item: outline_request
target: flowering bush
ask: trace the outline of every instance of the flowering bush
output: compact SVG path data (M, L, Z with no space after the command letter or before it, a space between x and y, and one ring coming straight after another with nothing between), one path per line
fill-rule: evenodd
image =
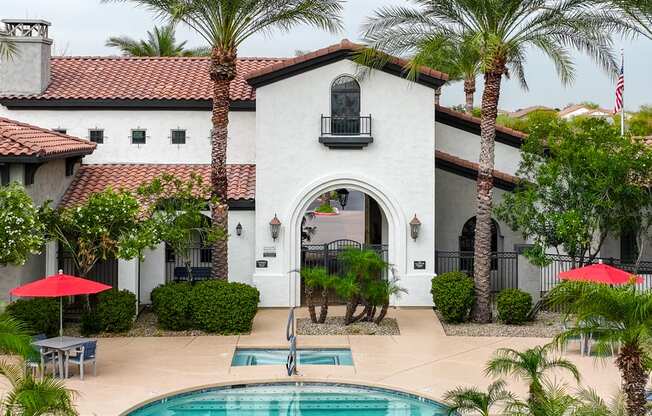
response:
M0 188L0 265L23 265L31 254L39 253L44 243L44 227L40 219L40 210L36 208L22 186L15 183Z

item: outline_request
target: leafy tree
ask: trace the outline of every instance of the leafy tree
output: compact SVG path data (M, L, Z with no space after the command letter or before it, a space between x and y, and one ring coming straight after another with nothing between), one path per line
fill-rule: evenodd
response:
M24 187L16 182L6 186L0 187L0 264L21 266L25 263L31 254L36 254L40 252L45 242L44 236L45 228L41 220L41 210L33 205L32 199L25 191Z
M536 128L547 128L562 122L559 118L557 112L552 110L537 110L532 112L524 118L517 118L506 115L499 115L497 118L497 124L500 125L529 134Z
M634 226L638 229L645 229L650 220L647 209L652 207L652 198L649 188L640 184L648 184L652 162L652 152L643 142L626 137L621 137L619 132L606 121L598 119L588 119L578 122L576 130L565 123L546 128L535 128L522 149L522 160L517 173L523 180L515 192L505 195L503 202L495 210L497 216L534 243L534 247L526 253L535 264L546 264L545 250L550 247L565 251L580 265L593 260L608 235L617 235Z
M410 0L416 7L386 6L377 10L364 26L364 36L371 50L402 56L414 56L421 45L439 37L446 37L457 43L462 43L464 39L473 39L475 49L480 51L482 71L484 75L484 90L482 99L481 128L474 262L477 295L474 319L480 322L491 322L491 287L490 283L491 219L496 118L503 76L512 75L526 88L525 74L526 52L531 48L540 50L551 59L562 82L568 85L574 78L575 73L570 51L570 47L587 53L602 67L614 75L618 66L611 50L611 32L622 27L615 14L586 7L587 1L539 0Z
M492 358L487 364L485 373L492 376L513 375L526 382L529 386L528 405L536 406L544 400L546 396L545 387L550 381L547 373L556 369L562 369L568 371L579 383L580 375L574 364L567 360L556 356L551 356L552 345L546 346L537 346L521 352L510 348L502 348L497 350Z
M549 292L549 301L551 305L560 307L575 323L574 327L559 335L555 340L561 344L567 342L571 337L590 334L595 343L598 353L610 353L613 349L618 351L615 362L620 371L622 379L622 390L625 395L628 416L641 416L645 414L646 398L645 390L652 364L652 358L643 346L652 336L652 293L637 291L633 284L620 287L582 282L563 282Z
M150 10L171 21L180 21L186 24L203 38L211 48L211 60L209 75L214 84L214 91L212 115L211 183L213 195L219 202L212 207L212 224L228 230L227 181L226 162L230 99L229 95L230 85L236 76L237 49L254 34L269 33L276 29L287 31L300 24L308 24L315 27L336 31L343 27L340 16L343 6L343 0L102 0L109 1L130 2ZM212 258L212 273L215 278L228 279L228 249L226 240L218 240L214 246Z
M629 133L635 136L652 136L652 106L641 106L638 112L634 113L630 119L626 120L629 126ZM620 126L619 119L613 123Z
M147 31L147 39L141 40L136 40L127 36L111 37L106 41L106 46L118 48L125 56L148 57L204 56L208 56L211 52L207 47L187 49L185 48L186 42L176 43L175 27L172 23L161 27L155 26L152 31Z
M511 402L516 400L515 396L510 392L505 389L505 382L501 380L491 383L486 392L480 390L476 387L466 388L468 387L459 387L445 393L444 398L447 404L449 410L448 414L451 415L459 413L469 413L478 414L482 416L490 416L491 409L496 405L507 402Z

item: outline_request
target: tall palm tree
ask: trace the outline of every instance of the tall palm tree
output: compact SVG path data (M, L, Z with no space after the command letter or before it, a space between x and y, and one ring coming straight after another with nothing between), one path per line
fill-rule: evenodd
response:
M468 388L464 387L459 387L445 393L444 398L449 410L449 415L460 413L474 413L483 416L489 416L492 408L502 402L515 401L515 396L510 392L505 389L505 381L499 380L489 385L487 392L482 391L475 387Z
M0 28L0 59L9 59L17 53L17 50L15 44L9 37L8 33Z
M570 47L586 53L611 74L616 74L618 64L611 49L612 42L610 33L622 28L621 23L613 13L595 10L590 7L592 1L582 0L406 0L415 6L388 6L379 8L363 27L366 42L371 49L400 56L413 56L418 52L417 48L430 40L445 37L460 45L467 38L472 40L482 59L481 66L484 77L484 89L482 99L481 136L477 185L477 204L474 261L476 300L473 316L477 322L491 322L491 287L490 282L491 220L496 122L502 79L509 74L518 79L523 87L527 88L525 77L526 52L531 48L540 50L551 59L562 82L566 84L573 80L575 74Z
M569 361L565 359L551 355L552 345L538 346L523 351L519 351L508 348L502 348L497 350L492 358L487 364L485 373L492 376L513 375L528 383L529 391L529 395L527 400L530 405L535 406L546 396L545 389L546 385L550 384L547 375L548 372L555 369L562 369L567 370L579 383L580 375L578 369Z
M206 56L210 55L210 49L205 47L189 49L185 48L186 42L177 43L176 39L175 26L171 23L161 27L155 26L152 31L147 31L147 38L142 40L136 40L127 36L111 37L106 41L106 46L118 48L125 56L148 57L173 56Z
M604 0L608 7L612 7L617 12L622 13L623 17L629 21L632 26L633 31L652 40L652 3L648 0Z
M342 29L341 13L343 9L343 0L103 0L108 1L131 2L154 12L164 18L183 22L199 34L211 47L211 61L209 74L214 86L212 115L211 184L214 197L220 201L212 206L212 216L213 224L224 229L228 229L227 183L226 164L230 98L229 93L231 82L236 76L236 64L238 47L253 35L261 33L269 33L275 29L287 31L300 24L307 24L334 32ZM221 239L213 246L212 259L212 278L228 279L228 248L226 239Z
M560 307L576 321L575 327L557 336L558 343L564 343L572 337L590 334L595 343L597 352L606 353L618 350L615 362L620 371L622 380L622 390L626 397L628 416L641 416L645 414L646 399L645 390L652 364L652 358L643 345L652 338L652 292L639 293L632 285L616 288L605 285L582 282L564 282L549 292L548 299L551 305Z

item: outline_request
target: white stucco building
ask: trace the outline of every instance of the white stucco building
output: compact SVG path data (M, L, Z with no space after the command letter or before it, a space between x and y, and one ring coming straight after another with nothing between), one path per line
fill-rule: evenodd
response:
M391 302L405 306L431 305L430 281L439 267L436 253L465 251L472 247L480 120L443 107L434 107L435 89L445 84L446 74L424 68L415 82L404 78L399 59L362 77L351 57L357 46L346 41L297 58L241 58L238 62L238 77L232 82L228 149L229 209L229 279L255 285L261 292L261 306L288 306L302 303L298 271L305 259L306 243L302 238L302 221L309 206L319 195L344 189L364 193L365 240L356 243L376 246L394 267L394 276L409 293ZM94 142L97 148L77 165L58 206L72 206L105 187L132 189L166 171L185 178L193 171L209 178L212 87L205 58L51 57L46 21L6 21L8 29L23 28L14 32L20 55L0 66L0 115ZM145 255L145 261L110 261L98 266L97 276L112 285L137 292L141 303L148 303L152 288L177 277L179 260L163 245ZM500 200L502 194L513 189L523 134L499 126L496 141L495 199ZM505 225L495 222L494 251L511 252L524 241ZM54 244L48 244L44 268L48 274L66 266L65 257ZM193 264L201 275L210 264L210 251L198 248ZM416 215L421 224L417 238L411 238L410 223ZM278 236L272 237L270 223L275 217L281 223ZM16 162L0 159L6 169L17 170Z

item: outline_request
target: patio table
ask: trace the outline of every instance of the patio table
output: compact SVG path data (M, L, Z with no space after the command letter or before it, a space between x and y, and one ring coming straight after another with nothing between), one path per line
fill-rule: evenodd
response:
M34 346L57 350L59 357L59 373L61 377L65 377L64 374L64 365L63 361L68 355L70 351L83 344L92 340L87 338L64 336L59 336L55 337L42 340L32 342Z

